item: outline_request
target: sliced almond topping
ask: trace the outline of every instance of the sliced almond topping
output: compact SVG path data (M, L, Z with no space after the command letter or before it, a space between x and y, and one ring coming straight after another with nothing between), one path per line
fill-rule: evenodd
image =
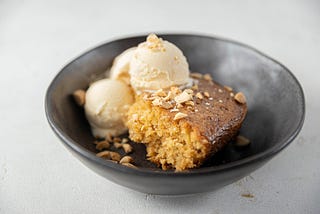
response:
M245 95L241 92L238 92L234 97L235 100L241 104L245 104L246 103L246 99Z
M204 91L204 96L209 97L210 97L210 94L206 91L205 93Z
M121 164L126 163L132 163L133 162L133 158L130 156L125 156L123 157L122 157L119 163Z
M239 135L236 137L236 141L235 145L241 147L246 146L250 144L250 140L243 136Z
M212 78L210 74L206 74L202 77L206 80L211 81L212 79Z
M85 102L85 100L86 92L84 90L78 89L80 90L76 90L73 94L73 97L74 99L77 104L77 105L82 106L84 106Z
M186 117L189 115L179 112L175 115L174 120L178 120Z
M230 92L233 90L232 87L226 86L223 87Z
M197 98L202 99L203 99L203 94L202 96L201 92L198 92L196 95Z
M204 76L200 73L190 73L190 76L194 78L200 79Z
M102 141L98 143L97 142L96 149L100 151L101 151L105 149L108 149L110 147L110 143L109 142L105 140L106 141Z
M127 154L133 151L133 149L131 145L129 144L122 144L122 147L126 154L127 152Z
M180 104L190 100L192 99L192 96L185 91L175 97L174 99L176 103Z

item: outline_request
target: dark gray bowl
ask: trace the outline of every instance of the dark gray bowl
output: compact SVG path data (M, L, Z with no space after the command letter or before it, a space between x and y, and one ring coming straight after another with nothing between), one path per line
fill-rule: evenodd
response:
M160 35L165 39L172 42L182 49L188 60L192 71L204 73L211 73L215 80L224 85L228 85L239 91L245 92L248 102L248 114L241 130L241 134L248 137L252 142L251 146L241 149L236 149L231 143L222 150L200 168L178 173L171 171L162 171L145 160L145 147L140 144L133 144L135 152L134 158L139 168L135 169L125 167L96 157L91 133L82 109L77 107L70 96L74 90L81 88L85 89L92 80L103 73L111 64L113 59L124 50L136 45L144 40L145 36L121 39L106 43L91 50L78 57L62 69L52 82L47 91L45 105L48 122L55 133L71 153L89 168L104 177L120 185L145 193L162 194L171 195L196 193L210 191L224 186L240 179L263 165L293 141L303 125L305 110L304 97L302 89L297 80L289 70L279 63L256 50L245 45L228 40L213 37L194 35L176 34L174 35Z

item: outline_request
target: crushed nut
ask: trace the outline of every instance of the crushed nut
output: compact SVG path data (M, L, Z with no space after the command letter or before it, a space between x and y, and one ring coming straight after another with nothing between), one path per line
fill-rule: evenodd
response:
M84 106L85 102L85 100L86 92L84 90L80 89L75 91L74 90L73 97L74 99L77 104L78 105L80 106Z
M152 103L154 106L160 106L162 102L161 102L160 98L157 98L153 100Z
M116 149L118 149L122 147L122 144L118 142L116 142L113 144Z
M194 102L192 101L188 101L186 102L185 103L185 104L190 106L194 106Z
M235 145L241 147L242 147L246 146L250 144L250 140L243 136L239 135L236 137L236 141Z
M170 88L171 91L174 95L182 93L181 92L181 90L177 87L174 86Z
M110 159L115 161L119 161L121 158L120 154L116 152L108 151L102 151L104 152L100 152L95 155L98 157L100 157L106 159Z
M230 95L232 97L234 97L234 93L231 92Z
M196 95L197 98L202 99L203 99L203 94L202 96L201 92L198 92Z
M204 91L204 96L209 97L210 97L210 94L206 91L205 93Z
M207 98L211 101L214 99L211 97Z
M218 92L221 93L224 91L222 89L218 89Z
M138 168L136 166L130 163L122 163L122 165L132 168Z
M194 78L201 79L202 79L203 75L200 73L190 73L190 76Z
M130 156L125 156L123 157L122 157L119 163L121 164L126 163L132 163L133 162L133 158Z
M192 89L185 89L184 91L189 94L193 94L194 93Z
M246 99L245 95L241 92L238 92L234 97L235 100L241 104L245 104L246 103Z
M196 90L200 89L197 87L199 86L195 84L195 85L192 86L191 89Z
M127 138L122 138L121 144L122 143L126 143L130 140Z
M102 151L102 150L110 148L110 143L109 142L105 140L105 141L98 142L96 146L96 149L100 151Z
M176 108L174 108L169 111L171 112L178 112L180 110Z
M117 142L119 143L123 140L121 138L117 137L116 136L113 140L113 142Z
M218 102L223 103L223 101L222 100L218 100Z
M172 99L173 97L173 95L171 91L169 91L166 97L163 98L164 101L167 101Z
M183 103L192 99L192 96L185 91L182 92L182 93L178 95L174 98L175 102L179 104Z
M131 145L126 143L127 144L122 144L122 147L126 154L127 154L133 151L133 149Z
M165 101L161 102L161 105L160 105L162 108L169 109L173 107L173 106L170 102L166 102Z
M111 160L118 161L120 161L121 157L119 153L115 152L110 152L110 154Z
M174 120L177 120L187 117L188 115L184 113L179 112L175 115Z
M206 74L202 77L206 80L211 81L212 79L212 78L210 74Z
M208 106L211 104L207 102L204 104Z
M230 92L233 90L232 87L226 86L224 86L225 89Z
M182 104L178 103L176 106L176 108L182 108L184 106Z
M105 137L105 140L109 141L107 142L112 142L112 135L109 133L107 133Z
M156 91L155 94L157 96L164 97L168 96L167 95L165 91L162 90L164 89L160 89Z

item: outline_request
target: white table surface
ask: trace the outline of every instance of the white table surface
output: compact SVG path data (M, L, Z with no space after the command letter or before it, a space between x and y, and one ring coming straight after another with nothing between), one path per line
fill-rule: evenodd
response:
M238 1L234 0L222 1L166 1L71 1L58 0L50 1L0 0L0 104L1 108L0 121L0 213L159 213L320 213L320 147L318 138L320 123L320 85L320 1ZM54 135L47 123L44 111L44 98L46 89L52 79L65 63L89 48L103 42L121 36L154 31L173 32L196 32L222 36L240 41L255 47L278 60L292 70L303 86L306 98L307 113L303 130L292 144L267 164L244 179L214 192L184 197L161 197L139 193L114 184L90 171L68 152ZM247 198L240 196L247 193L253 194L254 198Z

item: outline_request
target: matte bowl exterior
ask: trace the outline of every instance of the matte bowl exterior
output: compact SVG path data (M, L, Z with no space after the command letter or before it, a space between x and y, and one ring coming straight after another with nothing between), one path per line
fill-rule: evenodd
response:
M97 47L83 54L65 66L55 78L48 89L45 104L47 118L52 129L71 153L89 168L113 182L138 191L146 193L171 195L188 194L211 191L224 186L242 178L261 166L292 142L302 127L305 113L304 95L301 87L296 79L289 70L279 63L256 50L245 45L229 40L206 36L179 34L161 35L161 37L177 45L187 57L191 71L203 73L210 73L216 81L223 85L231 86L237 91L243 91L247 98L248 113L240 133L249 138L252 142L250 146L243 149L237 149L230 144L199 169L193 169L185 172L163 171L153 166L148 167L148 162L141 160L141 166L137 169L130 168L104 160L95 156L94 139L90 132L90 128L85 118L83 110L76 106L72 99L71 94L77 89L81 88L86 89L90 82L100 77L111 65L114 58L124 50L145 40L145 36L134 37L116 40ZM137 147L137 151L144 150Z

